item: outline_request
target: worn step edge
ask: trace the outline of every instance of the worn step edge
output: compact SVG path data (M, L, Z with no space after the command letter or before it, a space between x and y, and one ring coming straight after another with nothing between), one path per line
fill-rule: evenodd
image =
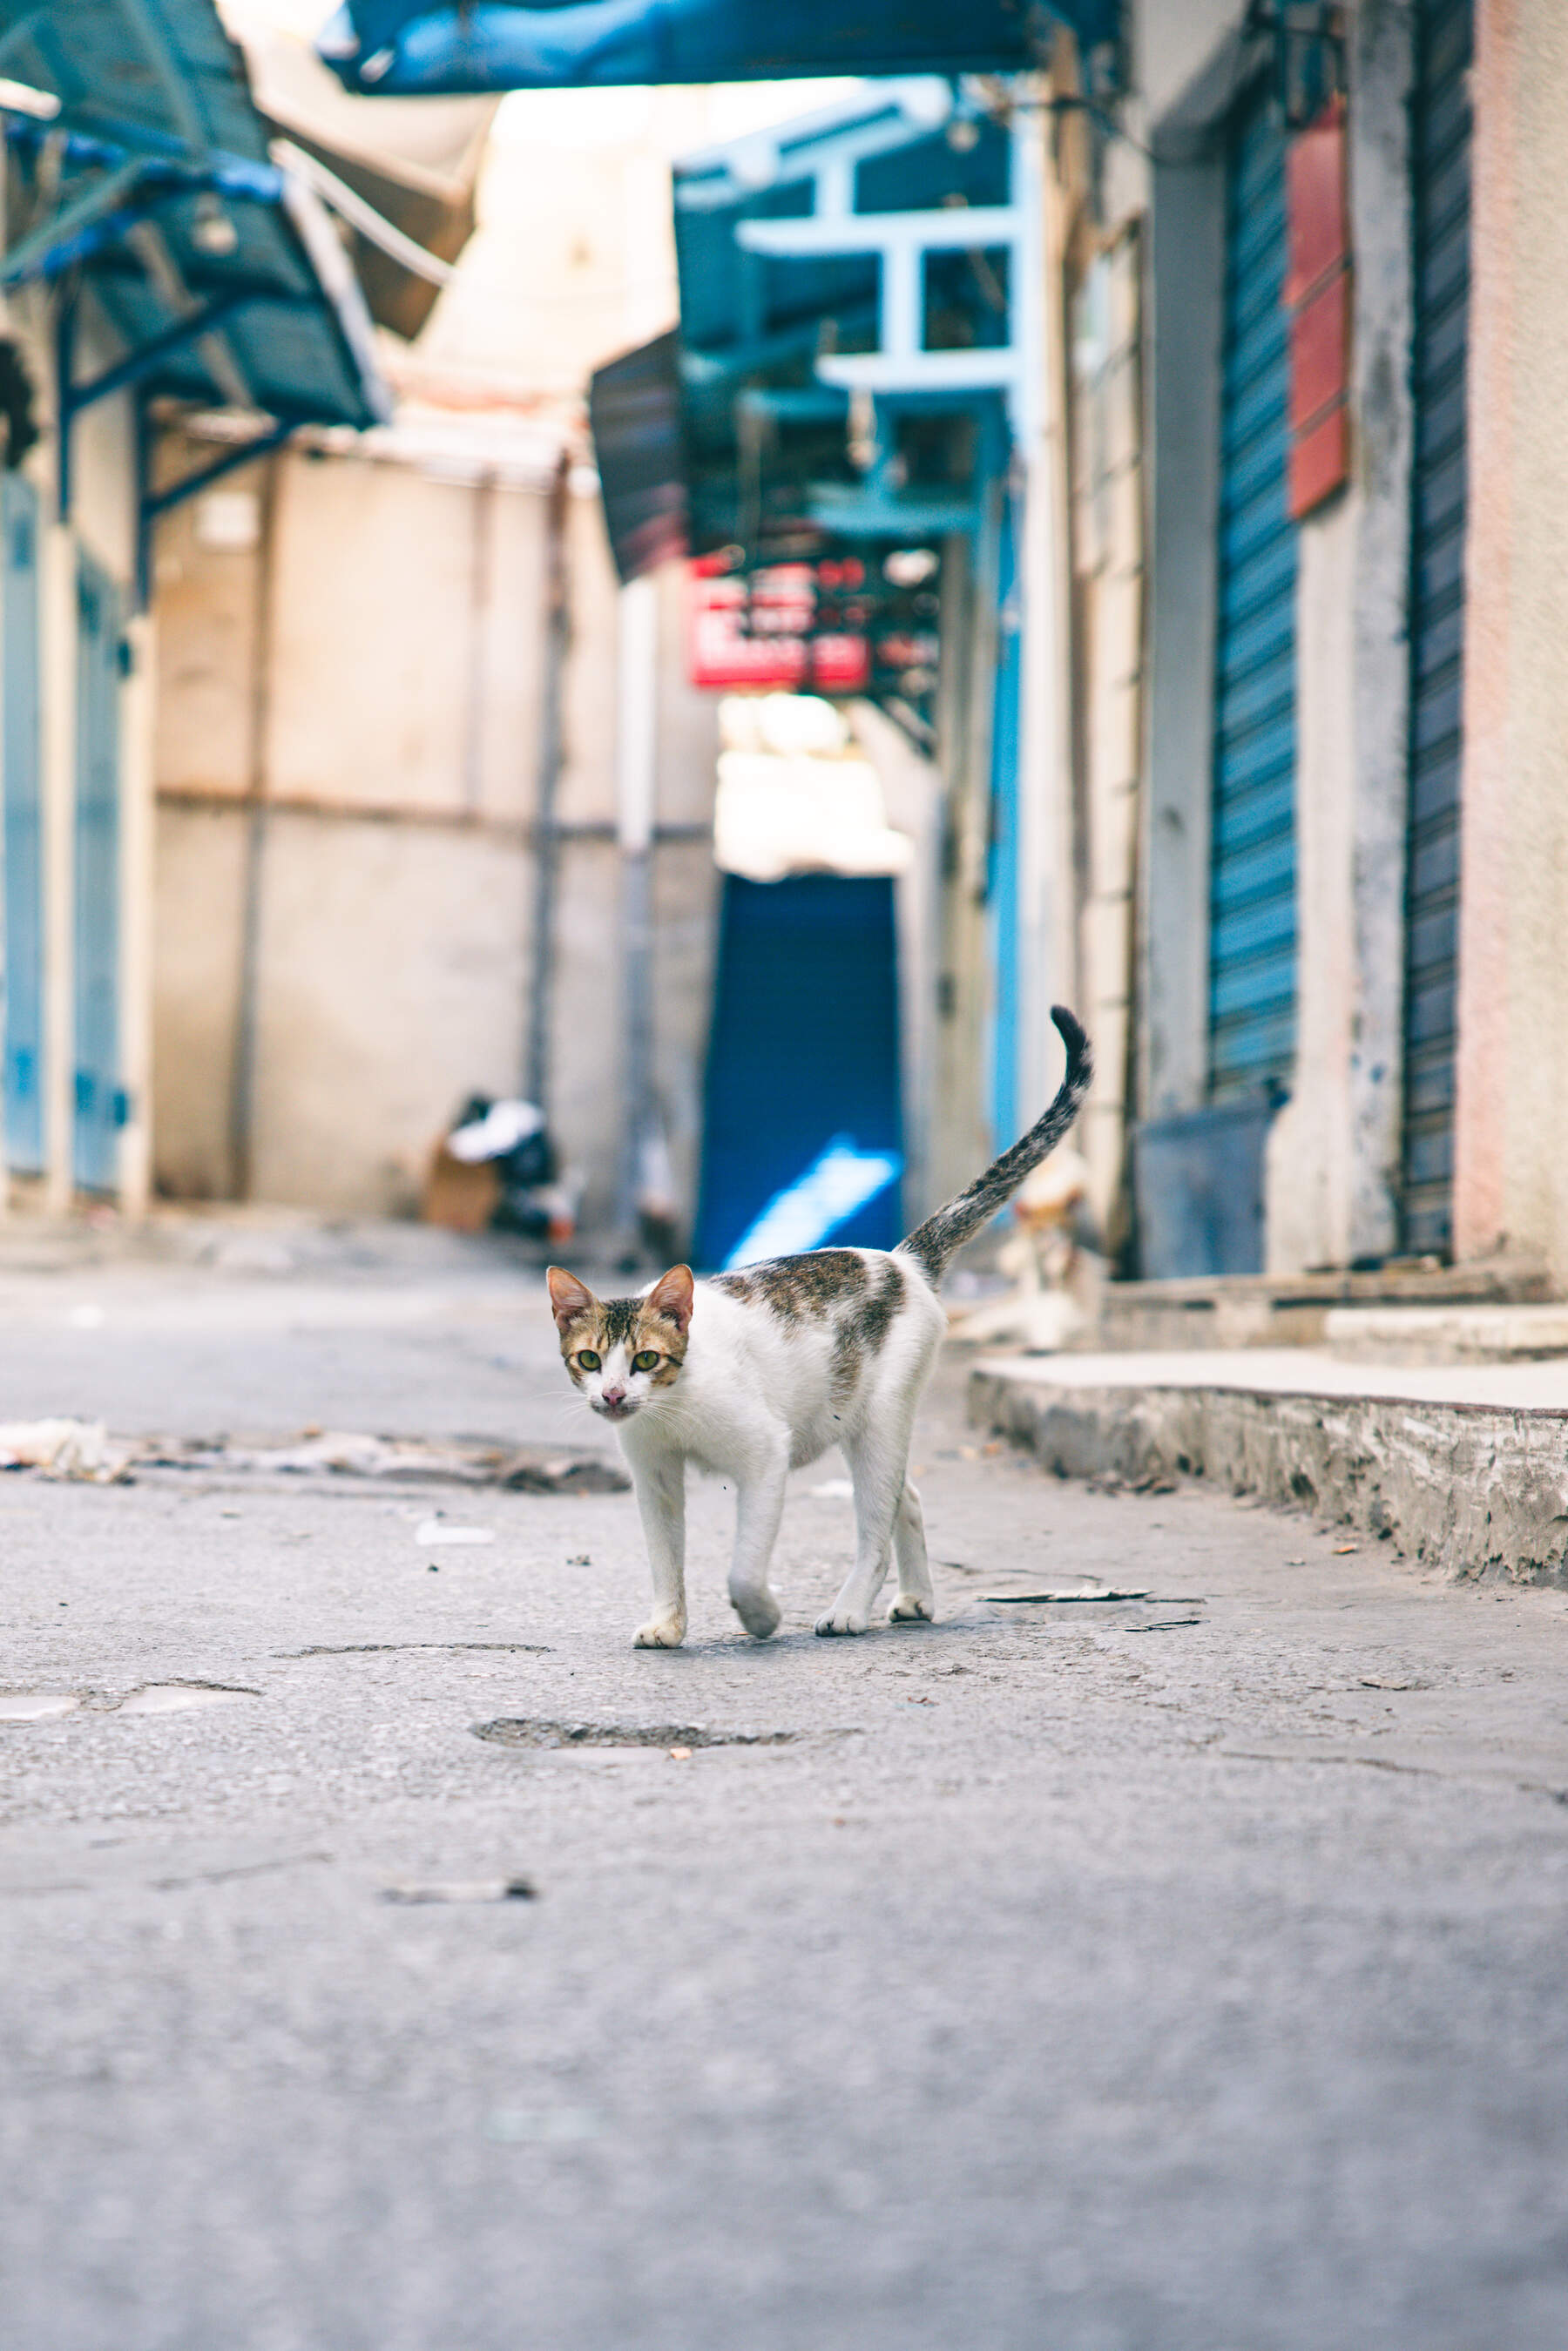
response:
M1498 1578L1568 1587L1568 1419L1562 1412L1204 1387L1067 1388L1019 1381L992 1370L970 1374L967 1401L969 1421L1029 1447L1047 1470L1062 1477L1113 1476L1133 1483L1150 1477L1204 1476L1221 1487L1390 1539L1398 1552L1460 1579Z

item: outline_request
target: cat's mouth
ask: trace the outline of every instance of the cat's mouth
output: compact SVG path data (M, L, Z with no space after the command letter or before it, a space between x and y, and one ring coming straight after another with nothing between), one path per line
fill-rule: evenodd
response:
M637 1407L631 1401L610 1402L601 1398L591 1400L592 1409L613 1422L623 1421L632 1417Z

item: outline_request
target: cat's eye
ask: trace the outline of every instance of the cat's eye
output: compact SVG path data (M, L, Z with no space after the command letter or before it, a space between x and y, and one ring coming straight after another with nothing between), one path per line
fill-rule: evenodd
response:
M632 1367L635 1372L646 1374L656 1368L660 1359L657 1351L643 1350L633 1356Z
M586 1349L579 1352L576 1358L578 1364L582 1370L590 1372L598 1371L601 1367L601 1359L598 1353L592 1350Z

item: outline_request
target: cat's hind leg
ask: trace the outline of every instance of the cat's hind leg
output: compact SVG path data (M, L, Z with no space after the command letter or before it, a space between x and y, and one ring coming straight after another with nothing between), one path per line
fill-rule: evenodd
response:
M816 1621L815 1631L821 1636L863 1634L869 1627L870 1614L887 1571L896 1517L904 1486L908 1442L906 1432L901 1442L890 1443L884 1432L879 1440L865 1435L841 1440L853 1484L857 1531L856 1561L830 1611Z
M899 1624L931 1621L935 1614L935 1592L929 1567L922 1507L918 1491L906 1477L894 1521L894 1542L898 1569L898 1592L889 1612L889 1623Z

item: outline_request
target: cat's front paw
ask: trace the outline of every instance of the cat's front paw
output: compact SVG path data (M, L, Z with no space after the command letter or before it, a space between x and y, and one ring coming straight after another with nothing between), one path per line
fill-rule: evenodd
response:
M765 1587L761 1591L745 1590L731 1593L731 1602L747 1632L757 1639L767 1639L777 1630L781 1620L781 1608L772 1592Z
M893 1625L932 1622L934 1618L934 1604L930 1600L913 1594L900 1594L895 1599L888 1611L888 1622Z
M868 1629L868 1619L864 1616L836 1609L815 1621L815 1633L820 1637L863 1635Z
M634 1636L633 1646L640 1648L675 1648L683 1643L686 1628L686 1620L683 1614L667 1614L653 1618L638 1629Z

